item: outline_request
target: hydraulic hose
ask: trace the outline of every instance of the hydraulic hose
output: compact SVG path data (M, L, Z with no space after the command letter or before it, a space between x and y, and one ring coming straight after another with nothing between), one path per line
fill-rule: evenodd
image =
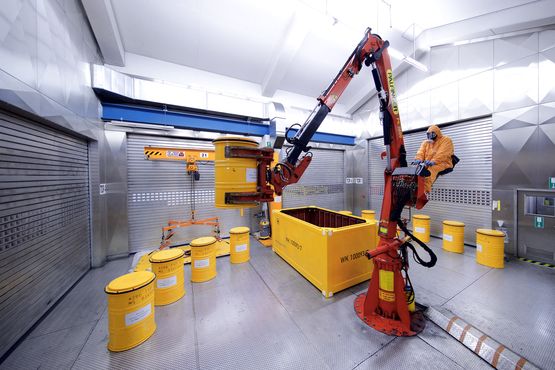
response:
M436 265L437 259L436 255L425 243L421 241L412 234L406 227L400 219L396 221L403 232L408 235L419 245L427 252L431 259L427 262L421 259L413 245L409 243L405 243L405 246L411 249L415 258L417 262L423 266L430 268Z

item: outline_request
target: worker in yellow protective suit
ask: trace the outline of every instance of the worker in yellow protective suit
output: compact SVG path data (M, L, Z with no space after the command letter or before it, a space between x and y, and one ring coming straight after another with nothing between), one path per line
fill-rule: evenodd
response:
M425 190L428 194L431 192L433 183L434 183L439 173L444 170L453 167L452 157L454 153L454 146L451 139L447 136L443 135L438 126L432 124L427 131L427 138L421 145L416 155L413 164L418 164L422 163L426 166L430 173L430 176L425 178Z

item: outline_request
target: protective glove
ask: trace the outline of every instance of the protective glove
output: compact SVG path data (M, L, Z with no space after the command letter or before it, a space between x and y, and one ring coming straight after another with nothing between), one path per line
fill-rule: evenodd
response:
M434 161L426 160L425 162L424 160L424 165L428 167L432 166L436 164Z
M411 162L411 165L418 165L423 162L420 160L415 160Z

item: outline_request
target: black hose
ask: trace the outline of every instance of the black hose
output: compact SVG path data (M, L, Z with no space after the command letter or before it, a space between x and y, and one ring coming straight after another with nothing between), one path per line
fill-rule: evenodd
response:
M416 250L414 246L408 242L403 245L409 248L413 251L413 255L417 263L421 264L421 265L429 268L434 267L437 261L437 257L435 253L424 243L414 236L406 227L401 220L398 220L397 223L403 232L408 235L419 245L427 252L431 259L427 262L421 259Z

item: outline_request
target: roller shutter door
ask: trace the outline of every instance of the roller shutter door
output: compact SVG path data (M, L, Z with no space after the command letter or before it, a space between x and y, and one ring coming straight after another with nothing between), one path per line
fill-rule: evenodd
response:
M344 150L312 149L313 157L312 161L308 168L297 184L291 185L285 188L283 195L283 207L287 208L312 205L335 210L343 210L345 206L345 189Z
M214 149L211 141L207 141L129 134L127 144L128 170L128 206L129 228L129 247L131 253L160 246L162 232L161 228L167 225L168 220L186 220L190 218L191 200L195 201L196 219L201 219L219 216L221 237L229 236L229 229L238 226L249 226L250 211L246 209L242 218L238 209L228 210L216 209L214 205L214 162L199 163L200 181L195 182L195 197L192 197L192 187L190 177L186 172L186 163L181 161L153 161L145 160L143 150L145 146L171 147L178 148L201 148ZM196 225L191 227L177 229L176 233L171 240L172 245L185 244L198 237L213 235L211 226Z
M0 111L0 318L0 356L21 336L90 268L89 223L88 151L87 142L31 121Z
M442 128L442 132L452 138L455 148L455 153L461 160L454 171L447 175L439 177L434 185L431 195L431 199L421 213L431 216L431 235L442 237L442 221L447 219L460 221L465 223L465 243L475 245L475 229L480 228L491 228L492 157L492 130L491 117L482 119L455 124ZM383 173L385 166L385 161L380 160L379 154L383 150L383 138L369 140L369 198L372 209L380 210L383 194ZM406 133L404 137L409 160L413 158L425 136L425 131ZM406 210L403 216L408 217ZM420 212L413 209L413 213Z

